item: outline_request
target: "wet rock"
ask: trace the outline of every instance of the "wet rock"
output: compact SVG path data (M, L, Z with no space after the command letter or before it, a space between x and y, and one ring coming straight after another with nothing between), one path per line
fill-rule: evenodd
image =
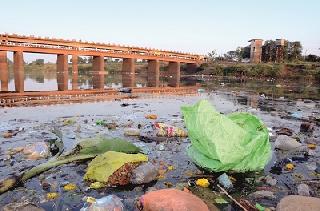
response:
M13 133L8 132L4 132L3 134L3 138L12 138L13 137Z
M255 199L276 199L276 197L272 191L261 190L250 194L249 197L251 197Z
M140 130L135 128L125 128L124 131L124 135L129 136L140 136Z
M294 131L288 128L281 128L280 130L276 131L277 136L278 135L281 135L292 136L293 132Z
M298 194L302 196L310 196L310 189L308 185L306 184L302 184L304 183L300 184L299 184L297 188L298 190Z
M158 175L158 169L151 163L150 162L142 164L132 171L132 174L130 182L133 184L143 184L148 183L154 180L155 180Z
M233 186L232 182L231 181L226 173L223 174L218 177L218 179L219 183L224 187L228 189L232 188Z
M271 186L275 186L277 184L277 180L271 176L269 175L265 177L266 184L270 185Z
M302 124L301 122L300 128L300 132L311 133L313 132L315 128L313 124L308 122L303 122Z
M174 189L163 189L161 190L148 192L140 198L139 204L139 208L143 208L144 211L164 211L179 210L184 211L182 210L195 211L209 211L208 207L201 199L196 196L192 194L187 192Z
M300 146L301 148L302 144L298 142L294 139L288 136L284 135L279 135L276 140L275 143L275 148L282 150L290 151L293 150L297 150Z
M4 211L44 211L44 209L42 208L40 208L32 204L26 203L28 204L22 203L12 203L8 204L1 209Z
M295 195L291 195L284 197L278 204L275 211L288 211L299 210L312 211L316 211L320 210L320 199L318 198L310 197Z

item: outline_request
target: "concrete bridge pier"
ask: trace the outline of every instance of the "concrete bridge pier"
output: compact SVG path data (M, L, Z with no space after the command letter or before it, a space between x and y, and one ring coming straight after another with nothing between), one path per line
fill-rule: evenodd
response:
M123 87L135 87L135 59L131 58L125 58L123 59L122 70L122 79Z
M72 55L72 90L77 90L78 88L78 55Z
M168 68L169 78L168 82L168 86L173 87L179 87L180 85L180 62L169 62Z
M0 75L1 87L0 91L8 91L9 73L8 69L7 56L7 51L0 51Z
M159 60L149 60L148 62L147 79L147 86L150 87L159 87L160 83L160 79L159 81L160 75L160 65Z
M104 60L104 56L94 56L93 59L93 64L92 62L93 68L92 66L93 72L93 88L96 89L104 89L104 73L105 75L104 66L105 64Z
M24 92L24 65L23 52L21 51L15 51L13 55L13 65L14 75L15 91L20 93Z
M57 75L58 91L63 91L68 90L68 55L66 54L58 54L57 57Z

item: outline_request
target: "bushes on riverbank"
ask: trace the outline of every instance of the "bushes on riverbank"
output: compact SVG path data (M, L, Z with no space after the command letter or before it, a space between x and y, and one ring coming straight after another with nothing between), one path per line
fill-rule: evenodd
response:
M268 63L258 64L247 64L239 63L235 64L209 63L205 63L200 66L200 70L195 74L206 74L218 76L230 76L243 77L266 78L272 78L293 79L303 77L307 77L308 79L312 79L320 81L320 64L315 63L313 64L308 63L304 64L293 64L295 63L281 64Z

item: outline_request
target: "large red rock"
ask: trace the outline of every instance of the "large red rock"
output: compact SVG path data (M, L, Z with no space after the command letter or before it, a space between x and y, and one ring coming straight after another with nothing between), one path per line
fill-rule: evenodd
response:
M282 199L281 200L277 206L276 211L319 211L320 209L320 199L318 198L310 197L295 195L291 195L287 196Z
M144 195L140 198L140 202L143 207L143 211L173 211L177 210L182 211L209 211L208 207L201 199L194 195L190 193L174 189L163 189L161 190L149 192Z

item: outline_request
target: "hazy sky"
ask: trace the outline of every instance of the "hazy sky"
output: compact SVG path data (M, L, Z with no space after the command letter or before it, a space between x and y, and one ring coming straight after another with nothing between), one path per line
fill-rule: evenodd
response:
M50 0L0 0L0 32L16 33L20 34L45 36L70 39L79 39L91 41L98 41L175 50L204 54L215 49L220 55L239 46L245 46L250 38L272 39L283 38L293 41L297 40L301 41L307 54L311 53L320 55L320 0L268 0L262 1L254 0L142 0ZM27 55L29 60L36 56ZM55 57L46 57L51 60Z

